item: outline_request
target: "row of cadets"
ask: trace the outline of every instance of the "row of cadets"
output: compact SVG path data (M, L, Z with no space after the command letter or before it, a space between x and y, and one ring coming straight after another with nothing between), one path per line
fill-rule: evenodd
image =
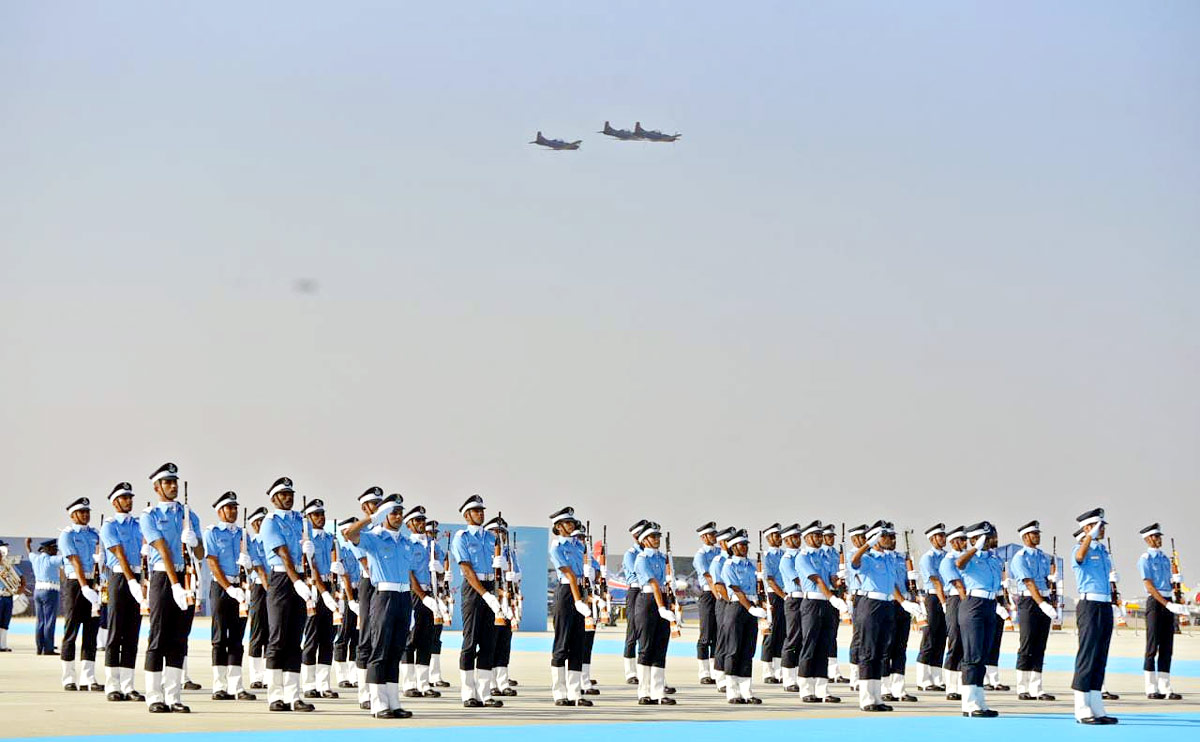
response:
M937 523L923 532L931 548L920 556L918 564L919 584L924 594L923 603L927 617L927 623L922 633L920 648L916 657L918 690L926 691L945 692L946 688L942 671L948 633L947 615L946 611L947 593L940 576L940 565L945 556L946 528L945 523Z
M1172 574L1171 558L1162 552L1163 534L1159 523L1154 523L1138 531L1148 548L1138 559L1138 570L1146 592L1145 605L1146 633L1144 670L1146 697L1151 700L1179 700L1183 697L1172 689L1170 675L1176 617L1188 614L1186 606L1171 599L1175 585L1183 580L1179 574Z
M572 536L577 526L573 507L565 507L550 515L553 537L549 549L549 560L557 576L553 610L554 640L551 658L551 690L555 706L592 706L593 702L582 696L582 670L585 636L585 618L591 617L590 596L583 591L582 580L585 551Z
M698 527L696 531L701 544L693 559L693 568L699 577L698 581L701 592L697 602L699 629L696 653L699 670L699 683L704 685L717 683L713 677L713 659L716 627L715 600L713 589L713 580L709 570L713 559L721 550L716 544L717 526L715 522L710 521ZM627 626L632 623L634 613L631 609L627 611ZM631 669L628 658L626 664L627 678Z
M800 642L797 657L797 682L804 703L837 703L841 698L829 695L830 667L828 660L831 645L836 647L837 616L848 609L844 601L833 593L832 584L838 568L836 551L832 559L823 544L825 531L820 521L813 521L799 531L806 546L793 556L791 573L796 575L800 595L799 601Z
M116 514L100 528L101 543L105 553L105 563L111 574L108 584L108 633L105 651L106 680L105 687L107 701L143 701L145 697L134 689L134 680L141 622L141 607L147 597L143 594L140 556L143 538L139 520L131 515L134 501L132 487L128 482L121 482L112 488L108 498Z
M58 543L63 557L63 569L66 580L62 590L64 630L61 642L62 681L64 690L73 691L78 689L99 691L105 689L96 681L95 666L99 620L98 611L101 599L92 578L95 568L95 555L100 538L98 532L89 525L91 513L88 497L80 497L67 506L66 511L72 524L61 532ZM75 660L77 638L80 645L81 665L77 685Z
M625 610L626 614L626 629L623 651L624 671L627 684L638 684L637 658L639 654L637 621L641 587L635 568L635 562L642 549L638 536L647 523L644 518L630 526L628 530L634 543L622 555L622 570L627 583L627 589ZM702 613L701 622L701 636L704 637L703 624L704 619Z
M59 552L57 539L50 539L40 542L36 551L32 549L32 539L26 538L26 546L34 576L35 638L36 655L57 655L58 651L54 646L61 592L63 565L63 558Z
M509 672L515 604L511 595L507 599L508 605L502 604L502 611L505 618L504 622L497 622L495 627L496 637L493 659L493 680L489 693L491 697L516 696L515 686L519 684L509 676ZM508 542L508 523L498 515L485 523L485 531L489 538L488 547L493 555L493 575L496 568L494 551L497 539L501 542L499 563L506 580L514 583L521 580L515 557Z
M783 527L778 523L773 523L761 532L767 543L767 547L762 557L762 578L770 606L771 623L768 635L763 639L760 660L762 664L762 679L765 684L778 684L782 682L782 660L784 641L788 628L784 607L787 594L783 591L780 564L783 555L781 531Z
M502 557L495 557L493 543L484 527L486 509L482 496L472 495L459 508L467 527L457 532L452 540L451 553L461 572L462 582L460 601L463 633L459 662L463 707L503 707L503 701L490 695L494 682L494 662L497 636L496 627L496 616L501 614L501 606L494 592L493 569L503 569Z
M724 663L726 678L726 697L730 704L760 704L761 700L753 695L751 686L753 661L757 641L758 619L766 618L766 610L757 603L757 583L756 566L747 556L749 545L748 533L744 528L734 532L727 542L731 555L722 565L722 579L730 595L730 601L725 610L726 657Z
M587 695L599 695L598 682L591 677L591 666L593 650L597 631L594 625L585 623L585 637L581 678L582 694ZM587 585L594 585L601 570L601 566L595 556L587 551L587 533L583 524L577 518L572 536L584 553L584 578ZM591 625L590 629L586 629L587 625Z
M728 527L717 533L717 544L719 549L710 562L708 575L711 580L711 585L714 597L714 615L715 619L713 645L713 676L717 691L723 694L727 692L726 676L728 672L725 662L727 656L728 634L726 627L725 615L729 605L730 597L723 575L724 564L729 559L728 540L733 536L735 529Z
M331 699L340 697L332 687L332 670L335 614L340 614L341 609L334 597L335 580L340 576L332 572L334 535L325 529L326 515L323 500L315 499L308 502L304 508L306 538L302 542L302 551L308 563L311 580L310 588L317 590L303 628L301 648L301 686L304 698L313 699L320 698Z
M262 540L268 566L269 584L267 594L269 634L265 655L269 711L311 711L315 708L301 698L300 680L302 639L309 606L313 604L314 595L302 575L304 517L293 509L295 494L292 479L280 476L266 492L274 509L263 521L259 535Z
M430 663L434 639L435 617L446 618L441 613L441 609L434 597L434 573L430 570L431 556L431 545L426 534L427 514L424 506L418 505L413 507L405 514L402 528L407 529L406 535L410 542L410 569L414 578L414 589L419 600L413 601L412 624L400 666L400 678L402 695L409 698L440 697L441 693L430 685Z
M246 619L240 616L240 607L248 600L242 587L236 583L239 566L248 569L254 567L250 556L242 551L242 530L237 524L239 505L236 493L228 490L212 504L218 521L204 530L203 542L212 578L209 594L209 604L212 616L211 623L213 684L212 700L256 700L256 696L242 688L242 670Z
M634 570L643 591L637 602L637 624L639 651L637 668L638 678L638 704L643 705L675 705L676 701L668 696L676 691L665 683L665 664L674 614L666 605L665 599L667 566L665 554L660 550L662 528L656 523L647 521L635 533L642 548L634 562Z
M267 508L260 506L250 513L248 518L247 551L251 562L250 589L248 613L249 627L249 639L247 652L249 659L250 690L266 690L266 675L265 652L269 637L269 616L267 606L267 586L269 582L265 549L261 534L262 523L268 514Z
M445 627L451 623L452 603L443 604L443 623L434 625L433 642L431 647L430 668L430 685L435 688L449 688L451 684L442 677L441 666L442 634ZM447 555L439 540L440 524L437 520L426 520L426 532L432 546L431 561L431 568L435 574L434 579L440 579L449 584L450 575L446 574L445 565ZM509 678L509 686L515 686L517 682Z
M374 582L371 574L370 561L367 556L356 543L347 537L353 557L359 562L361 575L358 585L357 595L358 613L358 642L355 663L357 679L357 695L360 708L368 711L372 708L369 685L366 678L369 659L372 651L370 626L374 592ZM378 486L370 486L357 498L362 516L370 518L375 515L384 498L383 489ZM403 507L403 499L399 494L392 496L396 507Z
M841 574L841 559L837 544L837 533L833 523L825 523L823 533L823 543L822 550L829 565L831 577L828 583L829 587L836 592L838 588L838 584L843 578ZM837 632L840 622L840 614L849 609L843 601L842 605L847 607L834 612L827 618L832 629L832 639L827 647L828 659L827 675L830 682L849 683L848 678L840 676L837 654Z
M334 639L333 663L338 689L358 689L357 674L354 665L357 659L359 634L358 617L361 607L357 598L357 588L362 575L362 567L352 545L347 542L342 534L345 528L354 523L358 519L350 516L337 523L337 538L338 560L330 569L333 578L342 584L340 610L343 618Z
M1057 614L1057 607L1049 601L1049 581L1058 577L1051 574L1051 556L1040 549L1040 522L1033 520L1019 527L1018 534L1024 546L1014 554L1009 565L1009 573L1017 585L1017 608L1020 636L1016 667L1018 674L1017 688L1019 700L1054 701L1055 697L1043 691L1042 673L1049 634Z

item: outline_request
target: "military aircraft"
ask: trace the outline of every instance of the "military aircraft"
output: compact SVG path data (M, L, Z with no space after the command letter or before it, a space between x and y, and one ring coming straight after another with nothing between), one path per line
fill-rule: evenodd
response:
M612 128L609 122L605 121L603 130L598 132L615 138L619 140L628 141L638 140L640 137L630 130L616 129Z
M547 139L543 136L542 132L538 130L535 140L528 143L547 147L553 150L578 150L582 140L577 140L572 142L568 142L563 140Z
M646 141L657 142L674 142L681 137L680 133L669 135L664 134L660 131L654 130L646 130L641 127L640 122L635 122L634 135L638 138Z

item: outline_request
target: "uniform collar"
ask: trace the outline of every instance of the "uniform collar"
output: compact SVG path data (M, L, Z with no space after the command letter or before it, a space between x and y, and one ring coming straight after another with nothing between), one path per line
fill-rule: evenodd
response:
M1148 553L1152 555L1156 555L1162 553L1162 549L1160 548L1152 547L1148 546L1147 549Z
M117 522L123 524L133 517L128 513L114 513L113 519Z
M218 520L214 525L217 528L228 531L233 531L236 527L236 523L230 523Z
M737 556L730 556L730 560L734 562L742 562L747 561L747 557Z
M642 548L642 553L652 555L659 553L659 549L647 546Z
M482 526L468 525L466 528L467 532L474 536L478 536L482 531Z
M83 526L78 524L72 523L67 530L77 533L85 531L85 526Z
M807 544L800 548L801 553L810 554L820 550L821 547L812 547Z
M286 510L278 508L272 508L272 515L276 517L287 517L295 511L291 510Z
M168 512L180 504L176 501L162 501L160 500L155 506L157 509Z

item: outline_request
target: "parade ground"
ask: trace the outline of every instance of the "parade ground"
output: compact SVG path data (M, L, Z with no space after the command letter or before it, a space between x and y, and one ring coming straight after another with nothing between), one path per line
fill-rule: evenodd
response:
M101 692L62 692L58 659L34 655L31 622L17 620L9 637L15 651L0 656L0 737L15 739L57 739L81 742L149 742L151 736L170 732L176 742L299 742L295 735L345 730L358 742L376 742L399 732L408 740L449 740L466 725L490 742L536 742L567 734L573 742L648 734L657 742L795 734L838 735L884 735L895 741L945 739L947 735L982 734L988 738L1054 735L1061 739L1134 739L1162 733L1188 739L1200 731L1200 634L1177 636L1172 679L1183 701L1149 701L1142 692L1141 656L1145 636L1127 629L1114 636L1107 686L1122 698L1108 704L1108 711L1122 720L1116 727L1092 728L1073 723L1070 683L1075 637L1070 631L1051 634L1046 665L1046 691L1058 696L1055 702L1018 702L1015 691L989 694L988 703L1002 713L998 719L963 719L957 702L946 701L943 694L915 692L912 658L920 635L914 631L910 640L909 689L919 697L918 703L895 703L895 713L867 715L857 710L856 697L845 685L832 686L842 704L806 705L795 695L755 681L755 694L764 700L761 706L731 706L711 687L697 684L694 656L695 627L685 628L684 638L671 642L667 682L678 688L676 707L637 706L635 689L623 682L620 629L602 629L596 643L593 671L601 690L593 708L556 708L550 700L548 663L551 635L523 633L514 636L512 674L520 682L518 698L505 698L503 709L464 709L459 701L456 662L458 635L447 633L443 675L453 684L440 699L402 699L414 715L410 720L374 720L358 708L352 688L335 700L317 700L314 713L270 713L262 690L257 702L212 701L206 623L196 622L190 647L190 675L205 689L183 694L192 714L150 715L142 703L109 703ZM1014 687L1013 655L1018 637L1005 634L1001 665L1003 682ZM844 650L850 638L844 626L838 644ZM143 687L140 669L136 687Z

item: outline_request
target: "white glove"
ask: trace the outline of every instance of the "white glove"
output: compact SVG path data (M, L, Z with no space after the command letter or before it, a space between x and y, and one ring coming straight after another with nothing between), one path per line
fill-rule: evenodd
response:
M84 598L94 606L98 606L100 603L100 596L98 592L91 587L83 586L81 589L81 593Z
M296 593L305 603L311 603L313 600L312 592L309 586L301 579L298 579L293 582L293 586Z
M671 622L675 622L675 616L673 612L669 609L665 607L658 607L658 613L662 619Z
M345 576L345 568L340 561L335 561L331 563L330 569L330 573L334 575L341 576Z
M589 560L589 562L584 565L583 571L585 579L590 580L595 580L595 571Z
M1182 584L1182 573L1173 573L1170 577L1170 584Z
M845 581L847 574L846 568L844 566L839 568L837 572L837 577L842 580Z
M136 581L127 581L127 588L129 592L139 604L145 603L145 596L140 583Z
M246 597L243 589L234 585L229 585L231 586L225 589L226 594L237 602L241 603L245 602Z
M331 613L338 611L338 605L330 591L327 590L321 593L321 599L322 601Z
M1109 572L1109 581L1113 583L1119 583L1120 581L1119 574L1114 570Z
M1016 591L1017 584L1015 579L1011 578L1004 580L1003 587L1006 591L1011 592Z
M748 611L753 617L760 619L765 619L767 615L765 609L757 606L752 606Z
M435 560L431 562L431 570L434 572L439 574L444 572L444 564L440 561Z
M426 594L421 600L422 605L436 615L439 613L439 607L437 601L430 595Z
M1057 584L1059 580L1057 573L1052 573L1047 576L1047 582L1050 584Z
M302 544L302 553L306 556L311 557L315 556L315 547L312 541L306 540Z
M172 584L171 589L172 597L177 606L182 610L187 611L187 592L182 584L178 583Z
M359 615L359 602L356 600L348 600L347 603L349 610L355 614L355 615Z
M502 605L502 613L505 618L510 621L514 620L515 614L511 607Z
M182 530L181 539L182 543L189 548L195 548L199 542L195 532L189 528Z
M1048 617L1053 621L1057 618L1057 609L1048 602L1044 601L1038 604L1039 609Z
M493 556L492 563L492 569L502 569L506 566L504 560L502 556Z
M755 574L757 580L762 581L764 580L764 573L761 571L756 571Z
M901 602L902 609L910 615L916 617L920 612L920 605L912 601L905 600Z
M907 579L913 581L920 581L920 575L918 571L914 570L907 571Z
M140 553L142 557L149 557L155 550L148 544L144 543L141 548Z
M979 536L973 543L972 546L977 552L984 551L987 541L987 534Z
M486 605L491 609L494 614L500 614L501 608L499 601L493 593L484 593L483 598Z
M575 600L574 605L575 609L582 615L586 617L591 617L591 612L590 607L582 600Z
M1179 615L1187 615L1187 607L1182 604L1174 602L1167 602L1166 607L1172 614Z
M239 554L237 561L238 566L248 570L253 569L253 563L251 558L248 553L243 552Z
M832 596L829 600L830 604L840 613L848 613L849 608L845 600L837 596Z
M1003 620L1008 620L1010 614L1008 610L1004 606L997 602L996 607L996 614Z
M516 573L508 570L505 574L505 580L513 583L517 582Z
M867 544L872 547L876 546L882 538L882 533L877 533L867 540Z

